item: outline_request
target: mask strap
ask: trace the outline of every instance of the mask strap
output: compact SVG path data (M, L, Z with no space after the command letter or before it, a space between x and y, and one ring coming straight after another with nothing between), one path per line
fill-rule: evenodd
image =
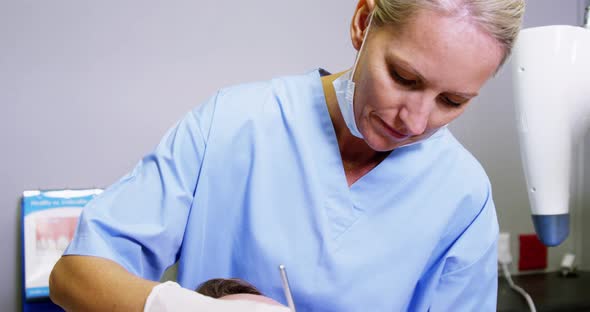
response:
M370 13L369 20L369 24L366 29L365 32L361 46L358 53L357 53L351 74L350 78L351 82L353 78L360 58L361 52L362 52L365 45L366 40L368 36L369 30L372 24L372 20L374 15L374 11Z

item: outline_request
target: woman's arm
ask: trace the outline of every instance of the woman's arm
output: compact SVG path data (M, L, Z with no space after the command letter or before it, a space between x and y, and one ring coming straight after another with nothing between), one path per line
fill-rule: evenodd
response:
M103 258L88 256L71 256L62 256L51 272L49 283L51 301L68 311L139 311L143 311L145 302L153 287L159 283L140 278L130 273L117 263Z
M63 256L54 267L50 277L50 296L53 301L67 311L101 311L117 312L121 311L138 312L145 311L156 312L181 312L204 311L227 312L239 311L244 312L290 312L287 307L268 304L264 302L237 300L218 300L181 287L177 284L169 282L163 284L139 278L132 274L116 263L106 259L88 256ZM145 306L149 295L150 303Z

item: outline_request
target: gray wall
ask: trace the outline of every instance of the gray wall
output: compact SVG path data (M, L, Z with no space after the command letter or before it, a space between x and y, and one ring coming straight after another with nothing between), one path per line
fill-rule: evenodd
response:
M72 0L32 1L0 1L0 178L0 235L4 252L0 268L0 311L16 311L20 296L18 203L21 192L26 189L107 186L126 172L147 152L153 148L168 127L190 109L220 87L235 83L306 71L320 66L333 71L341 70L351 65L354 57L348 35L348 25L356 0L242 1L76 1ZM511 98L510 76L503 72L483 90L481 96L467 113L452 127L456 134L484 164L492 180L502 230L516 234L532 232L518 151ZM530 0L525 25L530 26L550 24L577 24L582 0ZM552 263L559 256L559 252L553 252Z

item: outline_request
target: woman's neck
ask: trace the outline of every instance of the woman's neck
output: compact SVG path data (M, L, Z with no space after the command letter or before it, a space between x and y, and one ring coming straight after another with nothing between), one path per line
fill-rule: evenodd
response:
M338 104L336 94L332 82L343 74L344 72L331 75L321 77L321 79L328 110L334 127L342 160L346 169L352 170L369 167L373 168L386 157L388 153L382 153L374 150L363 140L352 135L345 122Z

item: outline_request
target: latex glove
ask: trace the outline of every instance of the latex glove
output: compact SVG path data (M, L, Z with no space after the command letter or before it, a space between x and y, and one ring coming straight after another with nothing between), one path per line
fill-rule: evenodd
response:
M144 308L144 312L226 312L233 312L237 311L244 312L291 312L287 307L275 306L263 303L241 300L227 300L227 301L211 298L185 288L180 287L177 283L169 281L158 285L154 287L147 298Z

